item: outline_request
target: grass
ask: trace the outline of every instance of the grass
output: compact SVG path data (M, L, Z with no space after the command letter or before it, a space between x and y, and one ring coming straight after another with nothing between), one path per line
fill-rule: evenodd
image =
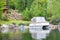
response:
M8 24L8 25L12 23L21 24L19 23L29 24L30 21L26 21L20 20L14 20L4 21L0 20L0 24Z

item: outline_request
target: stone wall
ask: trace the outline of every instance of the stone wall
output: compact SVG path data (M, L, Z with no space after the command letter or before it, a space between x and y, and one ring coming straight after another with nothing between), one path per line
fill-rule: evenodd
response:
M8 14L8 16L10 19L14 19L21 20L22 18L22 14L18 13L18 10L10 10Z
M4 16L4 14L7 15L8 18L13 20L17 19L15 20L21 20L22 18L22 14L17 11L19 10L9 10L8 13L3 13Z

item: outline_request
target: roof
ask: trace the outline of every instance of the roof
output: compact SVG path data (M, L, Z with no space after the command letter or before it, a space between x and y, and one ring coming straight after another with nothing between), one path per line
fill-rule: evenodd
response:
M31 20L31 22L33 22L36 23L34 22L38 23L47 22L44 17L33 17Z

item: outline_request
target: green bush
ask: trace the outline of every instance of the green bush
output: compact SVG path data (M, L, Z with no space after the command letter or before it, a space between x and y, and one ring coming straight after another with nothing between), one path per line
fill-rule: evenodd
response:
M30 19L34 16L31 15L33 15L30 10L29 11L27 7L26 10L23 11L23 20L32 20Z
M52 24L57 25L59 24L60 20L59 18L54 18L51 22Z
M0 21L2 17L2 9L0 7Z

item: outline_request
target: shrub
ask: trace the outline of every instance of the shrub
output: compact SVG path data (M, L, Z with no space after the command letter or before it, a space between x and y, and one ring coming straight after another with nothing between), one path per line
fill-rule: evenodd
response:
M59 18L55 18L50 22L55 25L59 24L60 20Z

